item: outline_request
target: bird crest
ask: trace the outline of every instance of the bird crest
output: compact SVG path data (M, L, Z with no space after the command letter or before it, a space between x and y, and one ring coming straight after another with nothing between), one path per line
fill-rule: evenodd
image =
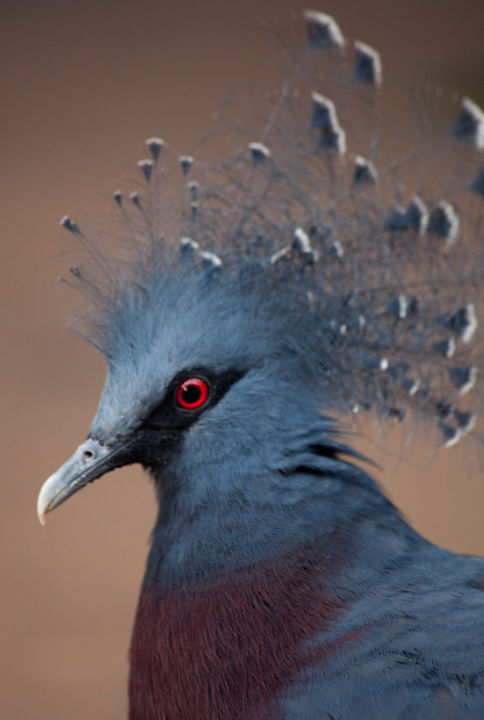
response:
M358 40L350 44L333 18L310 10L304 16L307 34L305 46L291 53L291 67L277 91L265 94L261 124L236 120L222 129L229 148L205 160L212 138L190 155L172 156L163 139L154 136L146 140L147 157L138 163L140 182L128 194L115 190L117 248L111 256L67 215L60 224L79 239L87 255L86 262L72 269L68 281L90 297L93 311L86 335L115 364L117 339L138 332L151 305L151 333L164 326L155 308L164 292L172 305L191 293L191 302L206 309L193 314L208 336L220 318L211 304L221 297L227 314L246 306L261 322L247 324L246 345L254 345L254 352L300 353L306 370L325 396L326 410L344 414L370 410L390 419L425 418L437 427L442 444L449 448L477 428L481 409L482 344L479 320L483 292L484 254L484 114L472 100L464 97L450 126L431 131L405 148L395 141L395 120L385 108L382 63L378 51Z

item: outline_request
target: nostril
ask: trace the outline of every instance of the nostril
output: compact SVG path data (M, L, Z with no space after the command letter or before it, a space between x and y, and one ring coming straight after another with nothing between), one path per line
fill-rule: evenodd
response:
M89 461L93 459L94 455L94 453L90 450L84 450L83 455L84 462L85 461Z

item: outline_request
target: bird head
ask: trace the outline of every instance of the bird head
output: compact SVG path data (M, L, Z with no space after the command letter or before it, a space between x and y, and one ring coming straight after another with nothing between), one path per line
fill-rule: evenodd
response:
M158 137L146 141L152 157L138 163L147 187L125 199L119 190L113 195L122 223L118 259L109 259L67 215L61 224L78 238L91 259L87 267L73 268L71 282L90 297L94 311L86 336L106 357L108 373L99 407L87 438L70 460L47 480L39 494L38 509L40 519L90 481L119 466L137 462L150 469L160 495L181 498L189 509L234 493L280 507L289 484L279 482L289 468L301 468L298 479L303 484L315 468L327 479L336 467L340 481L348 469L339 456L356 454L341 442L330 417L363 409L397 420L430 418L449 447L473 430L481 410L476 384L482 367L477 314L482 301L481 171L475 172L483 142L484 115L474 102L464 98L456 124L431 145L434 161L451 168L455 181L449 188L430 161L425 176L414 151L388 163L382 141L382 168L359 154L364 139L353 119L379 99L382 78L378 52L357 42L354 76L339 110L333 101L307 87L325 50L345 45L328 16L308 13L309 51L302 55L303 68L290 79L301 86L284 86L274 109L269 103L267 125L256 133L264 142L250 142L216 161L199 164L186 154L172 163ZM418 181L406 210L401 205L402 188L410 182L409 165L416 160ZM462 145L462 163L456 165L457 144ZM456 195L463 219L451 201ZM355 128L352 139L344 127Z

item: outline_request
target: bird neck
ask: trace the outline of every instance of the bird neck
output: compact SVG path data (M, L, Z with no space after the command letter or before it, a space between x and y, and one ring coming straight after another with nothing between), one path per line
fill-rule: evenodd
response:
M130 720L205 718L224 720L253 717L269 720L277 720L277 697L294 677L326 662L331 654L341 653L359 639L361 630L353 631L351 622L334 629L366 586L398 555L408 552L409 540L414 535L364 474L354 469L342 483L344 472L335 480L300 473L279 486L279 506L272 501L247 508L240 497L204 505L188 516L182 514L175 497L161 505L134 625L130 658ZM288 503L283 491L292 483L292 503Z
M164 476L161 482L154 478L158 488L163 488L143 585L163 588L181 587L195 580L215 578L225 573L255 566L315 544L321 548L330 548L336 535L345 527L348 537L357 536L359 527L366 517L397 517L393 506L380 492L371 478L360 469L344 461L321 457L319 445L317 455L297 454L287 467L258 476L248 472L235 480L230 474L230 467L218 474L230 478L231 489L222 488L223 482L208 496L193 502L189 491L179 486L180 480ZM210 480L199 476L196 485L210 487Z

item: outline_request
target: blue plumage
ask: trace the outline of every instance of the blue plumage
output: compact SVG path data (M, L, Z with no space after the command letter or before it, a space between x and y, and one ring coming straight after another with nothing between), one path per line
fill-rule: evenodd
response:
M484 113L466 98L454 126L400 156L390 133L373 131L380 113L382 69L377 51L356 42L354 71L346 72L346 40L332 17L310 11L305 17L309 41L276 99L268 99L267 124L249 130L242 147L215 161L168 157L161 138L146 141L151 157L138 163L145 185L125 199L119 190L113 194L119 213L119 244L114 254L104 251L68 216L61 222L82 244L86 256L68 280L92 300L82 332L105 355L109 374L87 441L42 487L38 505L40 519L87 483L120 465L141 462L152 475L160 507L144 579L131 650L130 718L297 719L402 718L478 718L484 715L484 561L447 553L424 540L407 525L366 472L342 429L351 417L367 417L370 412L411 425L423 421L437 430L440 442L449 448L467 436L480 437L482 342L479 324L484 268L482 173Z

